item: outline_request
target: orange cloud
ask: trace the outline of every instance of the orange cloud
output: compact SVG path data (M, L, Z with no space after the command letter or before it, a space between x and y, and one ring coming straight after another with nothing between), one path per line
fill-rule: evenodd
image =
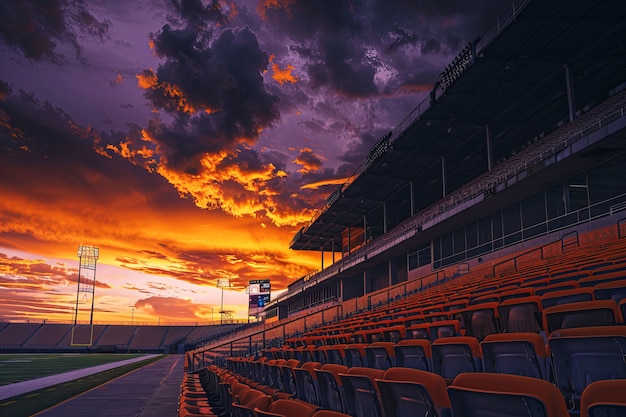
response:
M235 158L227 152L223 152L216 154L205 154L199 162L202 168L197 175L190 175L168 168L166 164L159 164L158 173L168 180L178 191L182 196L190 196L198 207L221 210L236 217L249 216L255 217L268 216L277 226L293 225L310 220L311 212L305 209L295 213L290 213L279 207L280 202L273 197L278 195L268 187L268 182L288 176L285 172L277 169L273 164L267 164L252 166Z
M201 304L196 304L191 300L172 297L162 297L154 296L139 300L135 304L136 308L142 310L149 315L158 317L166 321L189 321L195 318L204 321L211 319L211 308L216 306ZM219 312L219 308L214 308L215 313Z
M326 179L306 184L301 187L303 189L318 189L323 186L330 185L339 185L344 184L347 182L348 178L344 177L345 178L327 179Z
M271 53L269 60L272 65L272 72L273 70L272 78L282 85L287 82L291 83L295 83L299 80L297 76L292 75L292 71L296 68L293 65L289 64L282 70L277 64L273 62L275 55Z
M300 150L300 153L293 162L294 162L302 166L302 167L298 172L305 174L309 172L319 170L322 166L322 162L324 158L314 153L312 149L308 148L304 148Z
M149 136L138 129L125 136L100 133L79 126L57 110L42 103L28 112L33 119L22 118L18 128L24 130L24 137L18 140L7 130L0 127L0 139L5 152L0 152L0 254L38 254L34 256L0 255L0 318L70 320L76 296L77 257L76 252L79 242L100 247L95 305L99 320L130 320L130 306L140 297L152 297L189 299L197 317L203 317L201 306L213 304L220 297L214 283L219 276L232 279L232 294L243 295L244 302L229 302L240 318L248 313L243 291L250 279L271 278L273 289L280 290L317 267L319 263L317 254L289 251L288 244L298 227L284 227L308 221L313 213L299 205L304 199L290 199L288 194L297 182L271 163L265 162L251 149L239 146L234 151L202 155L198 176L169 171L156 158L159 149ZM161 175L151 174L142 163L130 164L129 160L151 164ZM137 318L152 320L147 308L137 310ZM9 124L13 123L9 106L3 108ZM157 303L151 303L152 308L159 312ZM29 152L19 150L27 144ZM5 300L10 293L14 301Z
M289 8L295 1L293 0L260 0L257 6L257 12L264 21L267 17L267 11L270 9L283 9L289 16L290 14Z
M177 111L189 114L197 113L198 109L191 104L180 88L165 81L159 82L158 77L154 70L150 69L141 71L136 77L138 81L138 86L143 89L147 90L149 89L159 91L166 97L171 99L175 104ZM212 110L208 108L203 108L202 110L208 113L212 113Z

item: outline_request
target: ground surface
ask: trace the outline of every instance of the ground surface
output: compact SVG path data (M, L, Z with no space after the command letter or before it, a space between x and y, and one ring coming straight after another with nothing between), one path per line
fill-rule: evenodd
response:
M135 354L0 354L0 386L75 370L124 360L138 357L143 355Z

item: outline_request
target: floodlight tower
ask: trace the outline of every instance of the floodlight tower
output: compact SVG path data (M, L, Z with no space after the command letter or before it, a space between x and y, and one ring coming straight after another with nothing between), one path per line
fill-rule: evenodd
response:
M225 312L224 309L224 288L226 287L230 287L230 280L227 278L218 278L217 283L217 287L222 289L221 290L221 307L219 312L220 314L220 324L223 324L223 320Z
M91 346L93 342L93 314L95 298L96 274L96 264L99 257L99 248L88 245L79 245L78 251L79 263L79 268L77 280L77 284L76 303L74 311L74 316L71 341L71 346ZM89 339L81 341L75 340L75 332L78 322L81 293L86 301L91 296L91 304L89 310Z

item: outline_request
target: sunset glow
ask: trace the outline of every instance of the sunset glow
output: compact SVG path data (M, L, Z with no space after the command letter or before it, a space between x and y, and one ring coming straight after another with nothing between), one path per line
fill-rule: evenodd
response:
M352 177L378 139L401 121L424 96L442 68L488 22L494 22L497 0L424 6L408 2L313 2L301 0L257 0L93 2L61 0L57 2L8 2L4 7L5 24L0 25L0 257L0 320L36 320L71 321L75 306L78 266L76 251L80 243L99 247L94 321L102 322L194 323L218 321L222 290L216 287L218 278L228 278L232 286L224 290L224 307L236 319L247 319L248 296L244 293L250 279L271 279L273 298L302 276L332 263L333 254L289 251L289 242L340 185Z

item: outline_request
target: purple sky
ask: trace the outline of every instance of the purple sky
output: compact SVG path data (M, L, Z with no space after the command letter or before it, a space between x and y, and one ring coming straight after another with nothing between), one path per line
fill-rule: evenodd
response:
M7 0L0 3L0 187L6 202L0 204L0 255L20 254L20 266L26 252L51 265L57 258L72 259L78 239L86 239L117 254L106 261L112 266L134 271L124 253L132 252L133 259L143 265L141 272L198 284L198 277L186 279L184 274L210 265L207 283L223 273L237 279L239 291L247 278L273 277L279 289L313 269L312 256L288 252L289 238L308 221L330 193L363 162L372 145L399 122L425 97L444 68L468 42L492 28L510 1L498 0L405 1L401 0L337 1L273 0L259 1L141 0L135 1ZM156 243L145 238L153 233L165 236L184 213L185 219L216 225L221 234L194 236L192 231ZM133 228L133 235L114 232L128 226L122 219L149 212L160 220ZM76 218L77 207L96 216L96 223L79 225L70 233L64 219ZM13 283L24 272L7 260L0 275ZM277 246L249 255L248 240L257 238ZM187 248L192 240L203 255L190 255ZM253 276L260 263L274 272ZM32 228L37 219L54 214L54 219ZM153 268L154 259L169 261L169 267ZM131 251L122 241L133 241ZM243 263L250 267L246 270L236 269Z

